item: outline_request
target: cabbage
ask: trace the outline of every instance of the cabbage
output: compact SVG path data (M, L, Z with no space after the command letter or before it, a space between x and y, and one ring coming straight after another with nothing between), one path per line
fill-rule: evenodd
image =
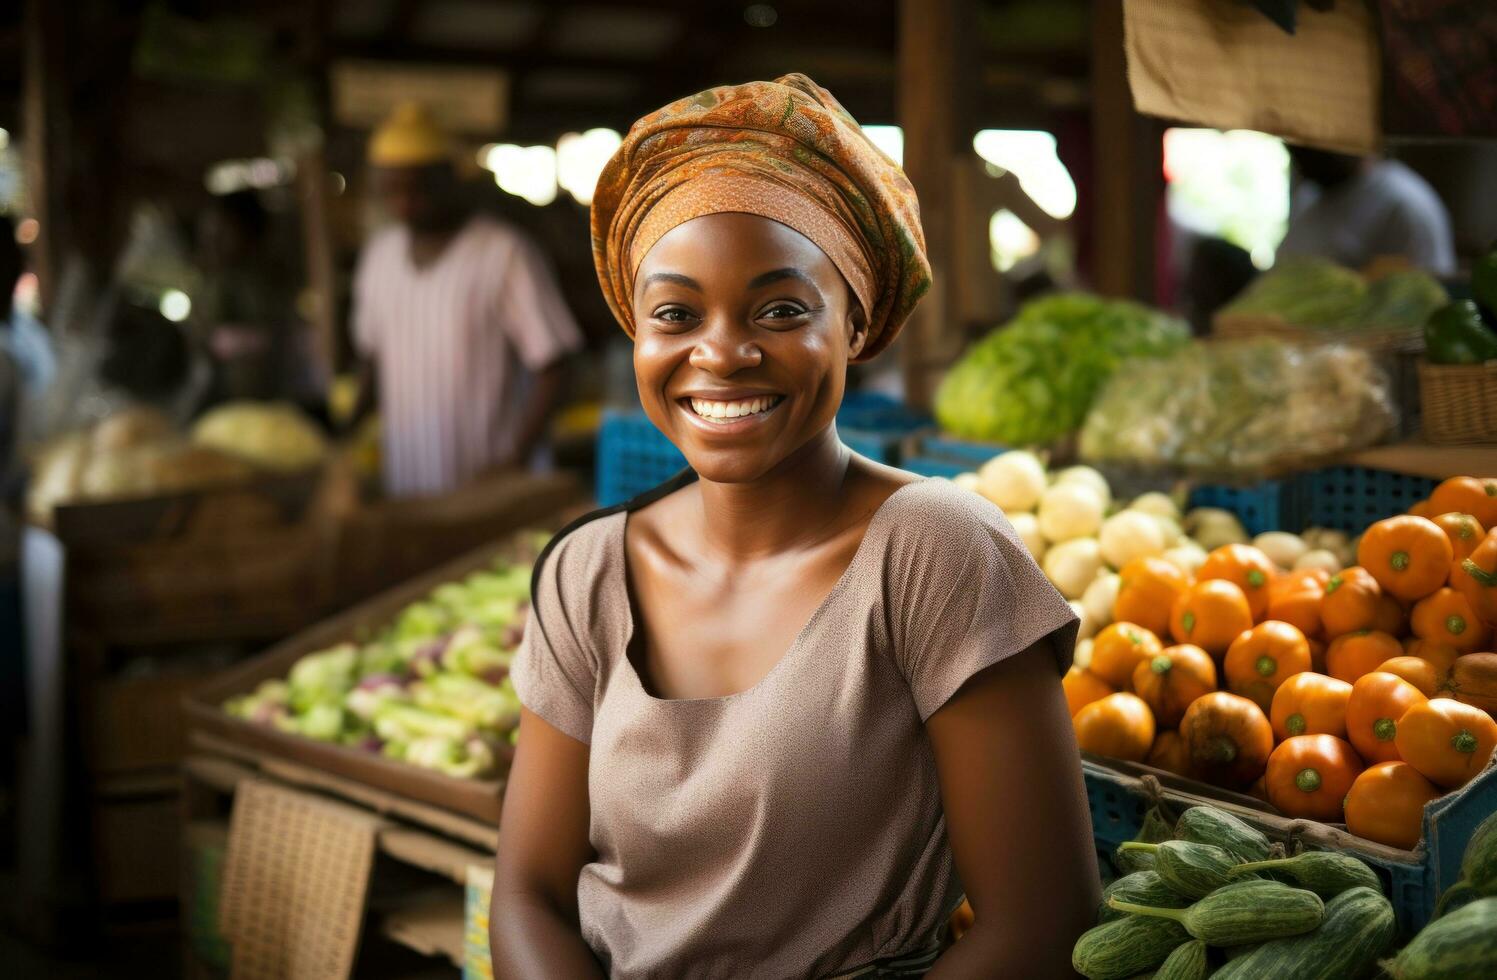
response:
M1189 335L1184 324L1157 311L1127 301L1111 301L1083 294L1064 294L1040 299L1026 305L1009 325L977 341L946 377L936 393L935 410L940 425L954 435L1012 445L1029 445L1050 442L1079 428L1098 391L1125 358L1163 354L1178 348Z
M192 439L195 443L237 455L266 468L289 471L307 468L321 462L327 450L327 443L319 429L299 410L290 404L241 401L226 404L208 412L193 426Z

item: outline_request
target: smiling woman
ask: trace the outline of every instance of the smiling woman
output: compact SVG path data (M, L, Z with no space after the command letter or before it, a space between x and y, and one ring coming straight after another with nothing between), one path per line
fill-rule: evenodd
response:
M591 516L559 535L537 566L533 614L512 674L525 707L501 825L491 928L495 973L516 976L1069 976L1071 946L1094 912L1099 884L1075 746L1060 683L1077 623L997 508L973 495L873 463L846 450L834 427L849 364L885 349L930 280L914 196L907 180L826 91L795 74L774 82L717 88L670 105L636 124L599 179L593 210L594 252L604 293L635 345L635 372L645 412L685 455L690 471L630 503ZM959 943L950 944L944 926L965 892L977 919Z

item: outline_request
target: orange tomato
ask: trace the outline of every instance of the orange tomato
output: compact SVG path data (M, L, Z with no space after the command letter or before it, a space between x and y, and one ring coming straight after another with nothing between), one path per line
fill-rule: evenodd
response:
M1362 761L1347 741L1328 735L1301 735L1288 738L1274 750L1268 761L1265 782L1271 803L1287 816L1339 823L1343 815L1343 801L1363 768Z
M1087 669L1073 665L1063 677L1062 684L1069 711L1072 717L1084 706L1116 692L1111 686Z
M1400 758L1394 742L1398 720L1414 704L1429 700L1416 687L1394 674L1374 671L1356 679L1347 708L1346 722L1349 739L1365 761L1393 761Z
M1447 682L1459 653L1449 645L1414 637L1405 642L1404 647L1406 654L1429 662L1434 667L1437 683L1442 685Z
M1326 656L1327 672L1332 676L1350 683L1373 671L1382 663L1401 654L1404 650L1397 640L1385 633L1368 630L1338 636L1329 646Z
M1419 638L1451 646L1462 654L1486 649L1491 639L1491 629L1477 617L1463 594L1449 587L1442 587L1415 604L1411 618L1412 633Z
M1358 549L1358 563L1372 574L1385 593L1407 602L1418 600L1433 592L1447 581L1453 559L1453 549L1443 530L1427 518L1403 515L1375 522L1363 533Z
M1215 664L1210 655L1197 646L1186 644L1168 647L1148 660L1139 662L1132 677L1133 689L1150 707L1158 724L1165 728L1172 728L1178 725L1186 710L1195 699L1217 689L1217 674Z
M1127 693L1115 693L1084 706L1072 719L1079 748L1084 751L1108 757L1140 762L1145 761L1154 741L1155 721L1147 705L1135 695Z
M1497 478L1452 477L1442 482L1431 495L1429 502L1435 515L1451 512L1470 514L1485 528L1490 529L1497 524Z
M1396 637L1404 635L1408 623L1409 613L1402 603L1385 593L1377 601L1372 628Z
M1268 619L1238 636L1229 647L1223 665L1228 689L1254 701L1266 712L1270 710L1275 690L1289 677L1311 669L1312 663L1309 645L1303 633L1291 624Z
M1345 801L1345 820L1349 831L1357 836L1407 850L1416 847L1422 836L1422 825L1425 805L1442 795L1442 791L1411 766L1401 761L1386 761L1370 766L1354 782Z
M1406 513L1413 516L1418 516L1428 518L1433 518L1434 512L1428 497L1417 502L1408 509Z
M1253 626L1252 614L1247 600L1241 589L1231 582L1219 579L1197 581L1176 598L1171 615L1171 633L1178 644L1192 643L1215 656L1223 655L1236 637Z
M1177 731L1160 731L1146 761L1149 765L1190 779L1192 773L1189 756L1182 738Z
M1255 623L1262 621L1267 615L1270 589L1278 574L1276 566L1260 549L1249 545L1227 544L1212 550L1197 571L1197 580L1225 580L1237 585L1245 594Z
M1497 528L1493 528L1465 560L1452 563L1450 584L1465 597L1476 616L1489 626L1497 627Z
M1172 563L1156 557L1135 558L1125 564L1120 572L1119 592L1114 607L1114 620L1138 623L1160 637L1168 636L1170 611L1176 599L1188 586L1189 580L1185 573Z
M1163 649L1162 643L1152 631L1131 622L1120 621L1111 624L1100 631L1094 639L1091 659L1088 669L1113 688L1123 690L1129 688L1135 667L1141 662L1149 660Z
M1395 743L1401 757L1435 784L1450 789L1462 786L1485 767L1497 742L1497 721L1480 709L1449 698L1436 698L1414 704L1399 720Z
M1273 732L1265 713L1251 700L1227 692L1217 691L1199 697L1190 705L1180 723L1179 731L1189 753L1192 769L1202 780L1236 790L1249 785L1262 774L1273 747Z
M1453 561L1457 563L1470 556L1485 536L1487 529L1471 515L1454 512L1437 515L1432 519L1446 534L1451 543L1453 551Z
M1317 636L1322 632L1321 608L1329 575L1321 569L1309 569L1286 574L1276 581L1270 592L1267 614L1268 619L1286 622L1296 627L1307 637Z
M1381 588L1371 574L1361 567L1351 566L1332 575L1326 586L1321 611L1324 634L1330 640L1346 633L1373 628L1377 617L1378 601L1382 594Z
M1303 672L1290 677L1275 691L1270 716L1273 733L1278 740L1304 734L1326 734L1346 738L1346 712L1353 686L1347 682L1313 672Z
M1442 687L1437 668L1431 662L1418 657L1405 655L1392 658L1380 665L1376 671L1392 674L1401 678L1412 685L1428 698L1436 695Z

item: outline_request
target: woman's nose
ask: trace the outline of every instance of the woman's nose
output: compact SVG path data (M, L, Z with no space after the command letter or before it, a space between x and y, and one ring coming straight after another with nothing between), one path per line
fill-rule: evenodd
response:
M707 329L700 333L690 356L690 363L693 367L707 371L721 377L727 377L742 369L758 366L763 360L762 352L747 329L738 325L720 321L707 324Z

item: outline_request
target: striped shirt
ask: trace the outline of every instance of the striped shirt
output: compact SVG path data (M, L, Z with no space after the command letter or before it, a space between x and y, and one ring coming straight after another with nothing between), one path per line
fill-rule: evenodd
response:
M440 256L424 267L415 267L410 256L410 232L402 225L381 230L366 244L355 276L353 330L357 349L377 362L386 492L393 496L417 496L449 492L514 450L522 398L531 376L581 347L583 339L542 255L519 231L487 217L475 216L459 231Z

